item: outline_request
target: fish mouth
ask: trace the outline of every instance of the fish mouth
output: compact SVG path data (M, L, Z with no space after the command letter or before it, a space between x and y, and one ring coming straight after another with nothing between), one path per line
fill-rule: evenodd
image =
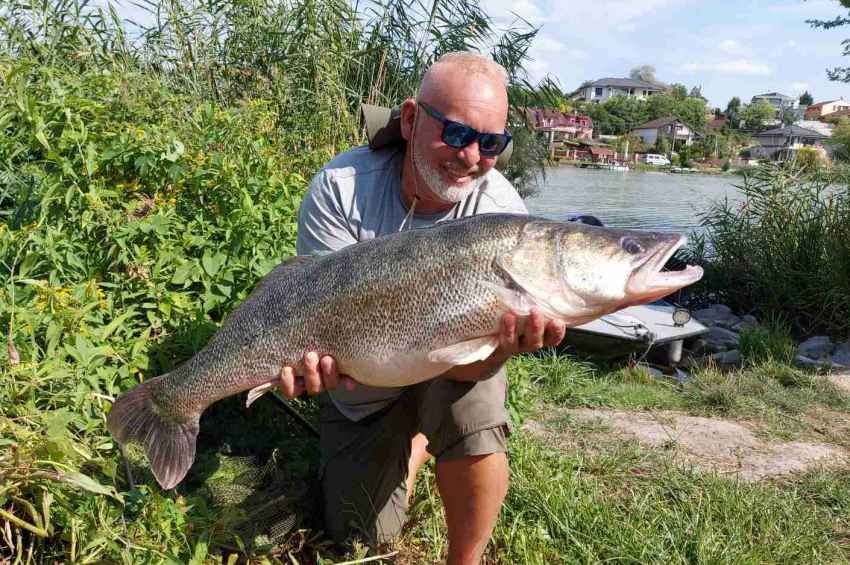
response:
M695 283L703 277L703 270L700 266L688 265L684 270L666 271L662 270L674 253L687 242L687 237L683 235L675 235L665 244L660 245L638 268L629 280L626 287L627 296L638 297L642 300L651 301L661 298L683 287Z

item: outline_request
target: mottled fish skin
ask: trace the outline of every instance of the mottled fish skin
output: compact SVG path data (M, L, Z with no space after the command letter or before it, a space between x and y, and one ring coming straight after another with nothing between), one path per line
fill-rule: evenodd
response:
M229 316L204 349L176 370L144 383L118 398L109 416L108 427L118 442L140 441L146 448L156 478L164 488L172 488L183 478L193 460L199 415L212 402L277 379L284 363L299 368L306 350L334 356L341 372L369 385L396 386L433 378L453 365L428 361L430 352L468 340L497 334L500 317L509 309L504 297L517 282L504 266L514 264L531 286L539 285L547 294L565 286L558 273L566 268L561 246L574 240L588 252L574 256L577 262L592 262L594 254L620 254L621 232L518 215L492 214L454 221L365 241L322 257L295 260L278 266L262 280L253 293ZM615 297L591 306L573 297L585 309L584 320L598 317L619 307Z

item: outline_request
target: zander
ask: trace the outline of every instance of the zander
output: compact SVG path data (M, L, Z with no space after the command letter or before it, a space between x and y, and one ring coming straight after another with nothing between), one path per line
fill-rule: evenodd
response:
M487 214L377 238L316 258L296 258L275 268L228 318L203 350L175 370L140 384L117 399L108 417L108 429L121 445L134 440L145 447L154 475L163 488L172 488L182 480L193 462L200 415L211 403L249 389L249 403L277 383L282 365L291 365L300 373L303 354L309 350L335 357L340 372L371 386L407 386L435 377L452 367L485 359L497 348L500 318L509 309L522 316L534 308L573 327L625 307L654 301L702 278L702 270L692 265L681 271L662 271L667 260L686 240L679 234L617 230L519 215Z

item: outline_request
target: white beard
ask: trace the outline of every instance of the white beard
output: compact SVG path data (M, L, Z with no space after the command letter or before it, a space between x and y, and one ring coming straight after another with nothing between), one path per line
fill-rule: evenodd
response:
M429 190L445 202L459 202L463 200L482 185L485 179L483 175L475 179L463 186L458 186L444 180L438 169L429 165L418 145L414 143L413 154L413 163Z

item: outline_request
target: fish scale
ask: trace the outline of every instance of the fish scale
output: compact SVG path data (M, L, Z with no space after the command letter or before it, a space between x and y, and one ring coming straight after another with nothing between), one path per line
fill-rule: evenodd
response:
M530 305L573 326L653 296L625 290L637 274L658 278L661 264L682 241L681 236L605 229L517 215L494 214L473 217L376 238L315 259L298 258L275 268L228 318L206 346L191 359L173 371L150 380L119 397L109 415L108 427L118 442L139 441L145 446L156 478L167 489L180 482L193 461L199 417L205 408L219 399L278 381L281 366L289 365L302 372L302 357L307 350L334 356L340 371L362 383L375 386L404 386L435 377L453 366L485 358L497 347L500 317L509 309L521 314ZM666 276L664 290L675 289L694 280L691 272L688 277Z

